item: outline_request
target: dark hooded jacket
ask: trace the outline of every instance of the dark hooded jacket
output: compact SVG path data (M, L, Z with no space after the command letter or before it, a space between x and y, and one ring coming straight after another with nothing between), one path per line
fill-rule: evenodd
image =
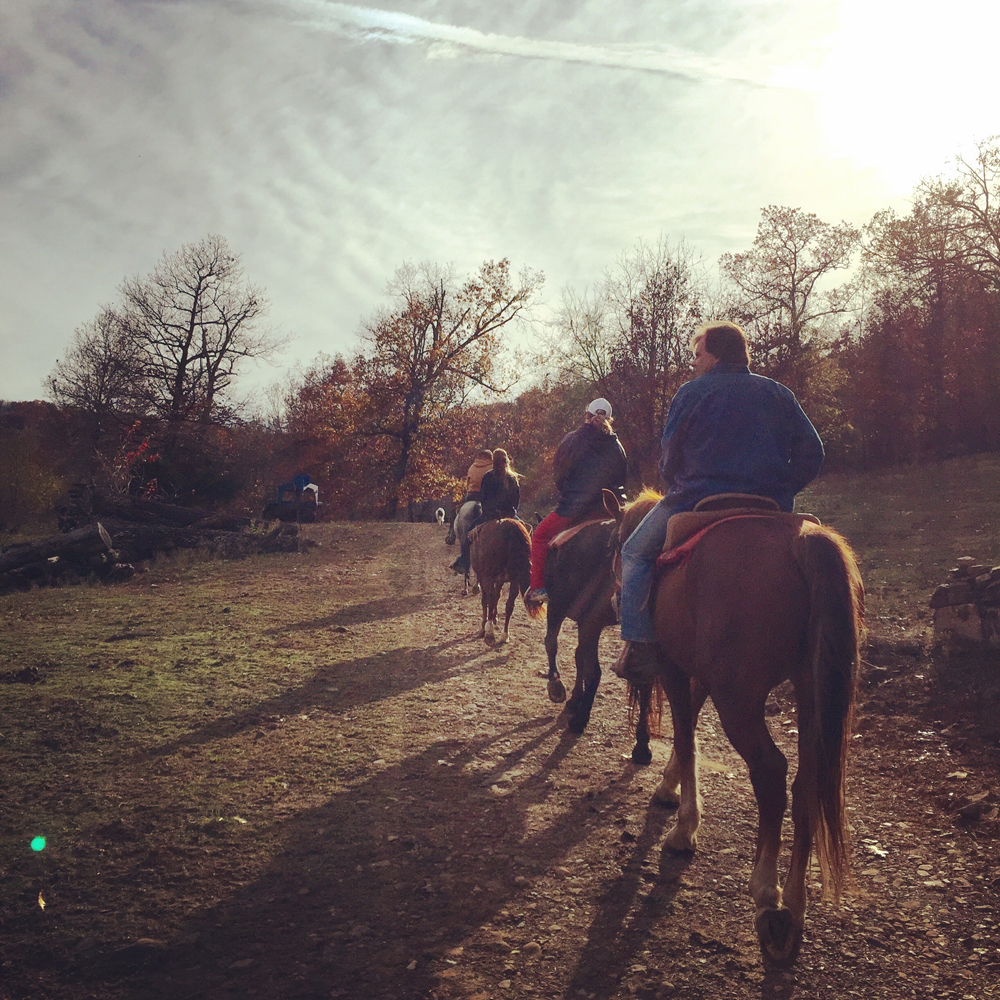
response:
M606 488L614 492L621 502L625 502L626 454L617 436L613 433L606 433L592 424L586 423L565 436L558 448L554 460L554 478L560 497L555 513L564 517L576 517L588 511L602 507L602 490Z
M483 476L480 487L482 512L479 522L507 517L515 517L517 508L520 502L519 481L507 473L502 479L492 469Z

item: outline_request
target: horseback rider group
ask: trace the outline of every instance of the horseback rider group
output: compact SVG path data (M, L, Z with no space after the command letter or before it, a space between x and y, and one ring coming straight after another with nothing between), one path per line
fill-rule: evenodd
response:
M792 511L794 496L818 475L825 454L820 438L791 391L779 382L750 372L747 340L742 328L731 322L712 322L700 328L691 339L693 379L680 387L671 402L661 441L660 476L668 487L666 495L647 515L622 547L621 633L627 644L614 669L620 674L650 655L655 638L649 603L656 563L665 542L668 519L675 513L692 510L703 498L720 493L739 493L771 498L782 511ZM559 499L554 511L541 521L533 533L531 586L524 601L535 608L547 599L544 580L545 559L552 539L562 531L593 516L602 517L604 488L625 501L626 454L612 427L612 404L602 397L589 403L582 425L564 437L554 457L554 477ZM515 516L519 498L518 478L502 448L492 453L492 469L481 476L480 492L483 509L477 524L493 518ZM472 484L474 463L467 482Z

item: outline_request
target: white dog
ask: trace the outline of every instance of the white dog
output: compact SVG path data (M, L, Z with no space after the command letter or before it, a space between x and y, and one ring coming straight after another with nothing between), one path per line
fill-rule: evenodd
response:
M444 525L446 517L446 513L444 509L440 507L435 510L435 518L438 525Z

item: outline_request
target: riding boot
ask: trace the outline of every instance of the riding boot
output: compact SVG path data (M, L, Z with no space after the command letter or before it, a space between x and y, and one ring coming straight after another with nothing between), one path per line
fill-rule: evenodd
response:
M657 666L660 658L657 644L652 642L626 641L621 653L611 669L618 676L634 684L642 685L651 683L655 678Z

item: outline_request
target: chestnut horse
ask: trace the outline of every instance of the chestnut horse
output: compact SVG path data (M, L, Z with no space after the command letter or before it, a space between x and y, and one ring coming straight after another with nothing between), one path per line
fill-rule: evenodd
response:
M838 899L849 876L849 838L844 801L845 766L864 628L864 590L856 561L846 541L831 529L790 516L759 513L716 521L684 560L660 577L652 599L657 640L656 682L670 701L675 746L656 796L663 802L680 801L676 823L665 840L674 851L694 851L701 816L695 734L698 713L707 695L712 698L727 737L748 766L759 814L755 864L748 887L755 906L755 926L765 963L783 968L795 960L801 943L806 907L805 877L812 850L816 851L824 889ZM785 680L792 681L797 707L799 765L792 787L793 841L785 887L779 885L777 867L785 809L787 760L770 737L764 715L769 692ZM605 491L605 503L619 521L619 540L626 538L652 504L623 510L614 495Z
M471 565L480 587L483 613L482 626L477 638L484 638L488 645L501 645L507 641L511 616L518 596L524 594L530 587L530 534L523 522L513 518L487 521L468 533L471 544ZM502 636L497 640L495 634L498 604L504 582L510 582ZM537 612L529 611L532 617L537 617Z
M549 551L545 564L545 587L548 594L547 621L545 644L548 660L548 697L557 704L567 697L557 666L558 639L562 624L567 618L577 623L577 644L575 654L576 677L572 694L566 706L569 730L580 735L587 727L602 674L598 653L599 639L604 628L617 624L617 617L612 602L615 580L612 563L617 526L616 520L596 520L580 527L566 541ZM631 713L638 716L632 759L637 765L645 765L651 762L647 716L650 705L651 685L646 684L629 690L638 700Z

